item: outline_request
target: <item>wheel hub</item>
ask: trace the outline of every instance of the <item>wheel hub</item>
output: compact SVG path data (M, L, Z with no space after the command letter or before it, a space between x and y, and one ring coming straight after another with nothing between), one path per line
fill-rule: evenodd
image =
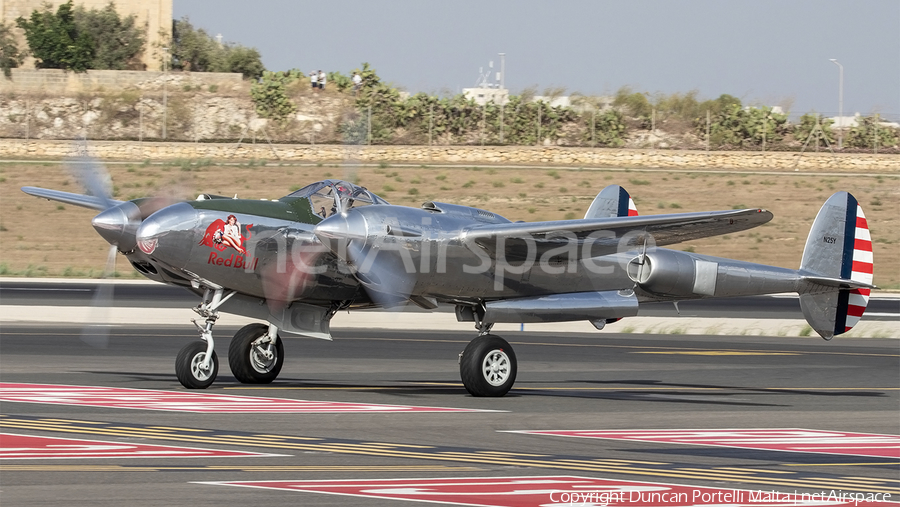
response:
M493 386L499 386L505 383L510 374L510 361L509 357L503 350L495 349L486 354L483 364L483 374L486 381Z
M253 344L250 349L250 361L253 368L260 373L267 373L272 370L276 362L275 354L264 344Z
M194 356L191 362L191 372L196 379L202 381L209 379L211 371L210 365L205 364L206 352L201 352Z

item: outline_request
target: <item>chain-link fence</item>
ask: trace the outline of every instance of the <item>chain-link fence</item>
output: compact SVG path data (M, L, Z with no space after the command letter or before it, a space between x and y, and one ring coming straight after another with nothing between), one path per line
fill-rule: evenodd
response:
M690 119L654 109L649 117L634 117L614 108L552 107L549 103L512 95L506 104L478 104L461 96L438 98L421 94L383 102L335 90L315 91L300 87L290 94L297 111L279 121L261 118L248 92L249 82L226 89L175 73L160 76L152 87L51 94L38 90L15 93L5 92L0 99L0 137L24 139L67 139L82 138L98 140L253 143L261 141L288 144L336 144L565 146L708 150L777 151L830 150L849 152L899 153L900 115L894 113L844 116L842 121L828 110L817 115L785 115L784 121L772 120L775 114L763 107L760 114L744 114L745 118L729 118L713 115Z

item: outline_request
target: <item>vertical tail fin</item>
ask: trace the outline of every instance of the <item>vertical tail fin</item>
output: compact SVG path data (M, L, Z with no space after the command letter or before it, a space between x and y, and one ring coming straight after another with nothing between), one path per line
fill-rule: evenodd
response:
M585 215L584 219L632 216L638 216L638 212L634 203L627 191L622 187L618 185L610 185L603 189L595 198L588 209Z
M800 302L805 318L813 329L824 338L828 339L851 330L860 320L867 305L873 278L873 259L871 238L864 213L857 200L848 192L838 192L830 197L819 212L812 226L803 254L800 271L807 283L801 288Z
M634 216L638 216L638 212L634 203L628 192L622 187L618 185L609 185L602 190L595 198L589 207L585 215L584 219ZM608 319L604 322L599 320L593 324L600 329L603 325L612 323L622 319L617 318L615 319Z

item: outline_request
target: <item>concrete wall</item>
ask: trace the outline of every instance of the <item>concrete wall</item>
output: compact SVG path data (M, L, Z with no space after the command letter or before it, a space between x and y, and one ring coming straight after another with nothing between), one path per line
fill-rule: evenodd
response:
M655 150L545 147L469 147L385 146L291 145L247 144L182 143L91 141L88 153L101 159L138 160L210 159L220 161L256 159L308 162L353 162L368 163L391 162L422 164L434 163L547 165L577 167L708 169L731 169L824 171L900 173L900 155L810 153L710 152ZM0 138L0 159L58 158L76 155L76 145L67 141L30 141Z
M317 95L310 93L296 97L297 113L288 126L274 125L267 130L268 122L257 115L249 93L250 83L239 74L224 73L92 71L86 74L64 73L58 70L45 69L38 71L16 71L12 82L0 79L0 138L69 140L82 137L92 140L133 139L137 140L212 141L261 138L279 139L283 142L337 140L342 138L335 130L344 110L351 108L352 97L336 93ZM122 84L123 80L130 82L125 86L107 85L111 82ZM168 130L163 137L163 124Z
M173 0L115 0L116 11L122 16L135 15L138 26L145 26L147 38L144 54L141 60L148 70L161 70L159 50L155 48L166 45L161 44L161 40L167 40L171 34L173 10ZM44 4L51 4L53 11L68 0L0 0L0 22L15 25L15 21L19 16L28 18L34 10L42 10ZM75 0L73 4L83 6L87 9L101 9L109 5L109 0ZM21 29L15 28L15 32L19 35L19 48L27 48ZM24 68L33 68L34 59L29 58L25 63ZM161 37L161 31L165 34Z
M240 73L203 73L131 71L91 70L83 73L69 72L59 69L35 69L18 68L11 69L12 73L10 80L0 76L0 93L11 94L29 92L40 92L50 94L57 94L86 92L104 89L108 91L117 91L133 87L144 88L153 81L160 81L151 88L160 88L163 79L174 81L176 85L181 85L183 81L193 85L206 84L236 86L241 84L243 78Z

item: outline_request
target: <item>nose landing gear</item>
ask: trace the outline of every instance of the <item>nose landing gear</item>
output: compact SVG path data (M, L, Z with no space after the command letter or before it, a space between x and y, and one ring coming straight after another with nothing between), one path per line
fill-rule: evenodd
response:
M207 289L200 304L193 310L206 319L203 325L192 319L200 334L200 340L192 342L182 348L176 359L176 375L179 381L186 389L206 389L215 380L218 369L218 360L214 348L212 329L218 317L218 308L229 299L235 295L236 290L223 297L224 289L220 288Z

